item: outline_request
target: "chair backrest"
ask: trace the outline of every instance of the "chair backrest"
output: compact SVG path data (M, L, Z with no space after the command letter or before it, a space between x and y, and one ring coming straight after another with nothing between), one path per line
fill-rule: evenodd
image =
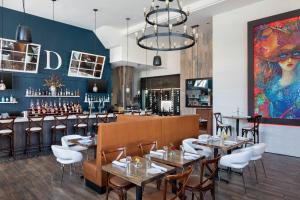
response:
M255 132L256 130L258 133L259 128L259 125L261 121L262 117L261 115L257 115L255 116L254 116L253 120L254 126L253 127Z
M184 140L183 139L182 143L184 150L184 151L195 154L199 154L198 153L194 147L193 142L198 140L194 138L189 138Z
M142 156L146 154L150 153L150 151L157 150L157 141L153 141L153 142L144 143L140 143L138 146L138 147L140 151L140 155Z
M106 116L102 116L105 114L100 114L96 114L96 117L97 123L108 123L108 114L106 114L104 115Z
M81 153L79 152L73 151L65 148L65 147L57 145L52 145L51 148L53 153L55 157L64 160L72 160L75 164L75 162L79 162L81 161L83 157Z
M102 152L102 156L105 164L110 163L114 160L118 160L122 158L125 158L126 156L126 147L122 147L120 148L108 150L103 150Z
M252 147L252 155L253 157L257 156L261 156L265 151L266 147L266 144L264 143L257 143L259 144L254 144Z
M40 115L36 115L34 116L28 116L29 124L28 122L29 129L33 127L41 127L39 128L43 129L44 116Z
M63 115L64 114L60 115L56 115L54 116L55 126L61 125L65 125L67 128L68 115L67 114Z
M218 125L219 125L223 123L222 120L222 116L220 112L216 112L218 113L214 113L215 118L217 126Z
M89 118L89 114L79 114L77 115L76 116L77 126L80 124L88 124Z
M0 130L7 129L11 130L12 132L14 129L14 122L15 118L3 118L5 119L0 119Z
M73 139L78 139L82 137L79 135L67 135L62 137L61 138L61 142L63 147L68 148L69 148L70 143L67 141Z
M237 153L232 154L228 155L231 157L230 161L231 159L231 163L248 163L250 160L253 153L253 151L251 150L247 151L245 151Z
M204 159L206 160L201 161L200 176L200 185L204 185L207 181L211 180L214 184L215 177L218 169L218 163L220 159L220 156L217 156L216 158L209 160Z
M185 188L188 180L192 172L192 167L190 166L182 173L181 173L174 175L170 175L166 176L165 180L164 184L165 183L164 191L163 200L167 200L167 194L169 184L173 184L173 186L176 187L176 196L175 196L170 199L168 199L169 200L181 199L184 198L185 194ZM175 180L178 184L175 186L174 186L174 182Z

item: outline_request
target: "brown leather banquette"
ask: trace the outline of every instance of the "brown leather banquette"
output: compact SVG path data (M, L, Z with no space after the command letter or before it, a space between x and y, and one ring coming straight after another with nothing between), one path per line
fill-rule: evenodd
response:
M101 124L98 129L98 139L96 160L85 161L83 165L83 170L87 185L95 187L102 192L106 183L104 174L101 169L103 161L101 153L104 150L126 146L127 148L127 154L132 156L139 155L138 145L139 143L157 140L159 147L170 144L179 145L183 139L191 137L197 137L199 132L198 125L199 116L197 115L169 116L171 117L145 116L131 116L119 115L117 122Z

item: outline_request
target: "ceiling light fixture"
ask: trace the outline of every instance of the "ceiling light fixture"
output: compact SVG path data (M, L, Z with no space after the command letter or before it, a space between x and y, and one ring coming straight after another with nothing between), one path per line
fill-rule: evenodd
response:
M6 86L3 80L3 55L2 53L4 52L0 53L1 55L1 76L0 85L0 89L1 91L6 90ZM2 24L1 31L1 38L3 38L4 32L4 23L3 25L4 21L4 3L3 1L5 0L2 0L1 3L1 10L2 8L1 17L2 22L1 26Z
M141 34L138 32L134 35L136 35L137 44L142 48L150 50L161 51L170 51L181 50L189 48L193 46L196 42L198 37L198 33L196 33L196 29L188 30L186 23L189 15L189 11L184 11L182 7L182 1L176 0L152 0L152 2L149 11L145 7L144 12L145 20L146 22ZM154 60L156 64L159 64L159 58L157 54Z
M19 24L16 31L16 38L17 42L26 43L31 43L32 41L32 36L30 27L22 25L23 24ZM26 17L25 6L25 0L22 0L23 6L24 17Z

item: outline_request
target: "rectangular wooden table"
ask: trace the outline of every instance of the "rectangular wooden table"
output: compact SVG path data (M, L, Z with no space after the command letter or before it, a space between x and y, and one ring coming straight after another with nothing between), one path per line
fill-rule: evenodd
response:
M163 177L167 174L169 174L175 172L175 168L161 163L156 162L152 162L158 165L167 169L167 172L157 173L159 174L153 174L147 173L146 159L139 157L135 157L132 159L135 160L135 158L139 159L142 165L140 168L136 168L132 162L131 164L130 171L131 172L127 174L127 169L113 164L112 163L102 166L102 170L108 173L119 177L132 183L136 185L136 200L141 200L143 195L142 193L142 189L145 184L149 183L162 178Z
M230 116L223 116L223 118L231 119L236 120L236 133L238 137L239 135L239 126L240 120L247 120L251 118L251 116L234 115Z
M200 140L193 142L196 144L209 147L214 149L214 156L215 158L218 154L219 149L220 149L225 152L231 151L231 150L236 148L244 144L246 144L250 142L250 139L238 139L238 137L233 137L231 136L227 138L228 139L224 141L220 138L219 140L209 140L206 142L201 142ZM226 141L231 141L235 143L230 144L226 144Z
M205 158L205 156L199 156L199 158L194 158L196 159L190 160L184 159L182 152L183 151L177 150L169 150L168 156L167 157L163 156L163 157L160 156L150 155L152 160L156 161L157 162L172 166L178 168L182 168L182 169L200 160Z

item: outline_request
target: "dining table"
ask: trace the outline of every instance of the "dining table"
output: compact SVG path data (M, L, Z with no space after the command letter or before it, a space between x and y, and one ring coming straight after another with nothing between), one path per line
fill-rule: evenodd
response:
M226 115L224 116L223 117L223 118L235 120L236 122L236 133L238 137L239 135L239 130L240 124L240 120L247 120L251 118L251 116L241 115Z
M169 150L169 151L166 156L160 156L151 154L147 154L151 156L151 160L161 163L178 168L183 169L186 167L191 165L196 162L205 158L205 156L203 155L196 155L192 158L187 159L187 157L185 157L183 152L180 150Z
M149 164L147 159L137 156L133 158L129 168L116 165L112 163L107 164L102 166L102 170L107 173L121 178L132 183L136 186L136 200L142 200L143 196L143 187L148 183L153 182L153 181L162 179L166 175L174 173L176 169L174 167L157 162L153 161L151 161L151 167L149 167ZM153 169L157 169L161 168L161 167L165 169L165 171L160 171L150 170ZM137 167L137 164L133 161L137 160L138 159L140 163L139 167ZM154 168L152 165L154 164L160 168Z
M95 136L91 137L93 136L88 137L90 136L84 137L84 136L80 138L72 139L68 140L68 142L72 145L78 145L84 147L88 149L93 149L94 153L94 157L96 158L97 145L97 140L98 138L96 134Z

